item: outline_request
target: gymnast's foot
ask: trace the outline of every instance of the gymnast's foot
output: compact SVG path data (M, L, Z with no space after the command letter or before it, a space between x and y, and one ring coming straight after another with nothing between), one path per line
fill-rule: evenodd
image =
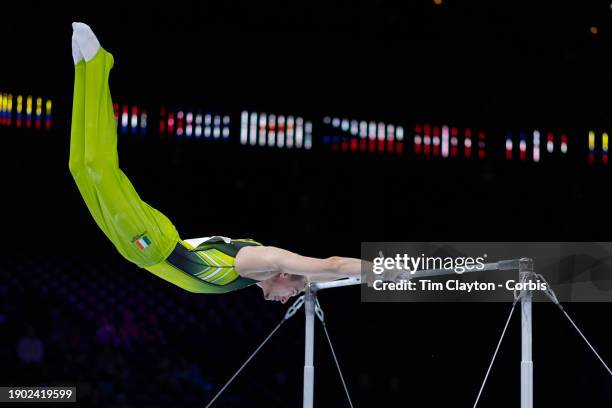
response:
M99 42L95 35L89 26L83 23L77 22L72 23L73 31L73 57L75 64L79 62L78 57L82 55L86 62L90 61L96 54L101 47ZM75 42L80 54L75 54Z
M76 38L73 33L72 40L72 53L74 64L76 65L83 60L83 55L82 55L77 43Z

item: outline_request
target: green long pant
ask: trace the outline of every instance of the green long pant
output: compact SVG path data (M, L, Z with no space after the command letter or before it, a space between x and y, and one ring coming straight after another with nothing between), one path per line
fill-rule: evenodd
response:
M143 201L119 166L117 150L117 128L108 81L109 75L114 63L114 57L102 47L90 62L82 61L75 66L75 77L71 132L69 168L83 198L96 223L123 256L130 261L157 274L166 275L171 272L160 270L159 264L154 268L146 268L164 261L173 250L180 238L176 228L166 216ZM190 286L196 283L183 276L177 278ZM163 277L167 280L177 280L169 276Z

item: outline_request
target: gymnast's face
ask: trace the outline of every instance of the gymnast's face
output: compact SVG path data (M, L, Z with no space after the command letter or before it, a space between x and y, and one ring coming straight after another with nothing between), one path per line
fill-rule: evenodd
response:
M285 273L280 273L272 277L256 284L262 289L264 298L267 300L279 301L284 304L287 300L303 291L305 286L305 277L298 275L293 275Z

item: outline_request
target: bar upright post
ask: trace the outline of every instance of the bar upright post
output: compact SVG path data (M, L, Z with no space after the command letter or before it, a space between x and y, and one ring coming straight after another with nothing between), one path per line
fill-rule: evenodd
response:
M303 408L313 408L314 390L314 328L315 306L315 300L316 292L308 285L306 288L304 297L305 319L305 353L304 374L303 397Z

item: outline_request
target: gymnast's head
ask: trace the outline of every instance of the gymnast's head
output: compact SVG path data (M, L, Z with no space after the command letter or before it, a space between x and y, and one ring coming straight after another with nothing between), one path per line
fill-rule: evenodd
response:
M304 290L306 283L305 277L300 275L294 275L281 272L265 280L258 282L257 285L262 289L264 298L267 300L279 301L284 304L290 298L297 295Z

